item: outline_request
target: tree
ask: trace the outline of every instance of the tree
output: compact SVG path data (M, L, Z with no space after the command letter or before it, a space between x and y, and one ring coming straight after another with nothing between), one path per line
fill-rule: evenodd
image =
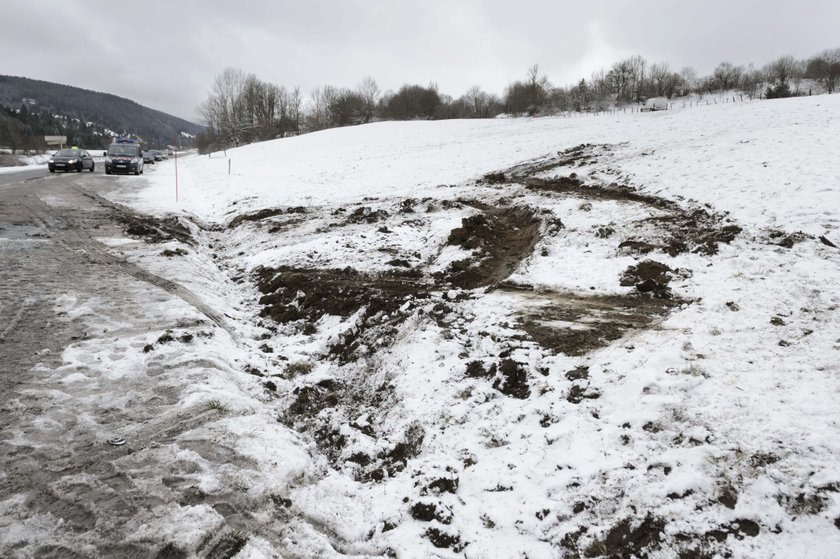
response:
M679 71L680 81L680 85L681 95L685 96L691 93L697 85L698 80L696 71L691 67L684 67Z
M516 81L507 87L505 95L505 109L508 113L533 115L542 111L545 107L550 90L550 85L546 76L540 76L539 65L533 65L527 72L525 81Z
M786 84L796 71L798 63L792 56L784 56L769 64L767 73L771 80L782 84Z
M362 102L361 111L362 109L363 122L368 122L373 118L376 107L380 97L380 89L375 80L371 77L367 75L357 87L356 92Z
M766 76L761 70L756 68L751 62L742 73L739 88L752 99L757 96L760 88L766 80Z
M807 62L805 70L805 76L816 80L824 86L829 94L833 93L836 89L840 80L840 48L824 51Z
M441 103L441 97L437 90L436 84L431 84L427 87L416 85L403 85L398 92L387 99L386 111L389 117L399 120L422 119L432 119L435 115L435 111Z
M712 75L713 78L717 83L719 89L725 91L734 88L738 83L742 72L742 68L734 65L729 62L721 62L715 69Z
M246 123L245 104L243 95L248 77L239 69L228 67L215 80L209 97L199 108L200 113L208 124L216 129L221 137L230 144L236 146L241 142L243 129Z

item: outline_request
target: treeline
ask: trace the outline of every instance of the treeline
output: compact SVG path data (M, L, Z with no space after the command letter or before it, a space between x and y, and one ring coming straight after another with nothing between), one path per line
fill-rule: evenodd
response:
M724 60L710 75L700 77L691 66L674 71L666 62L650 63L639 55L626 58L569 86L554 86L535 64L529 69L524 79L510 83L500 98L476 85L457 98L442 94L436 85L405 85L396 91L381 92L373 78L367 77L354 88L342 88L329 85L317 88L304 101L299 88L289 89L262 81L237 69L228 68L216 78L208 98L199 109L209 128L195 139L199 149L204 151L336 127L360 124L378 120L489 118L502 114L517 116L602 111L654 97L673 97L738 90L750 98L779 98L812 93L812 86L803 90L803 83L815 84L828 93L834 93L840 84L840 51L838 47L803 60L785 56L759 67L752 64L740 66Z
M0 146L8 147L13 154L19 151L26 152L43 152L49 149L44 140L45 135L62 135L67 137L67 144L82 146L88 149L104 148L110 141L110 137L102 127L88 124L79 120L54 115L47 111L40 111L31 109L24 104L18 109L0 107Z

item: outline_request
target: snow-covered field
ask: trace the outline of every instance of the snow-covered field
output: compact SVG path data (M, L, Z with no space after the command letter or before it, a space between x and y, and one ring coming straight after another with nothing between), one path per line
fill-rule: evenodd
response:
M301 474L291 480L271 471L284 449L248 450L265 480L250 479L251 490L282 501L284 513L242 549L240 556L557 557L837 557L840 546L840 318L840 249L840 188L840 95L725 104L656 113L567 118L381 123L327 131L178 160L180 203L175 203L174 160L157 164L143 188L115 188L110 198L154 215L179 215L192 222L201 247L181 257L162 261L136 254L137 263L185 285L230 318L239 336L227 367L253 373L213 380L245 391L278 421L261 426L262 441L306 441L309 464L304 466L299 442L288 450ZM622 280L628 270L651 261L668 272L651 284ZM229 414L226 430L249 433L255 416ZM459 262L480 279L463 279ZM236 411L242 399L223 404Z

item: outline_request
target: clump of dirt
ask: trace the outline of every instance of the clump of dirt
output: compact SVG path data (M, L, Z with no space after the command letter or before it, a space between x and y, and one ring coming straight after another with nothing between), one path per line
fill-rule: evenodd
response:
M188 253L185 249L177 248L173 250L167 249L161 252L161 256L168 257L168 258L187 255Z
M149 243L158 243L170 241L174 239L189 245L195 244L190 231L177 217L159 219L151 216L141 216L123 213L118 215L117 219L125 225L125 233L130 236L140 238Z
M674 276L675 271L668 266L659 262L651 260L646 260L634 265L628 267L622 275L620 281L620 286L635 286L639 293L650 293L658 298L665 299L671 298L671 292L668 284Z
M444 525L449 525L452 521L452 512L442 505L439 508L436 503L429 502L417 501L409 510L410 515L416 520L427 522L435 520Z
M280 215L287 214L301 214L306 213L307 209L301 205L296 207L280 208L268 208L253 212L238 215L231 220L226 228L233 229L246 222L256 222Z
M626 518L611 528L602 540L593 542L584 552L584 557L588 558L605 557L612 559L628 559L648 556L650 552L658 550L661 545L663 534L666 525L665 520L648 515L639 525L634 528L632 519Z
M532 208L520 206L500 208L493 208L477 203L472 204L482 209L483 213L462 219L462 226L451 231L447 243L476 251L476 258L454 262L442 277L454 286L469 289L494 285L508 277L522 261L530 255L539 238L540 220Z
M598 399L601 395L599 391L595 390L591 390L573 384L566 398L571 404L580 404L585 399Z
M425 533L425 535L434 546L438 548L449 548L458 553L464 549L465 545L462 543L459 535L442 530L435 527L431 527Z
M486 183L491 184L499 184L507 182L507 176L502 172L498 172L494 173L489 173L485 175L482 180Z
M510 359L506 359L501 362L499 369L501 377L494 382L493 388L507 395L517 399L527 399L530 395L530 388L528 382L527 366Z
M370 224L375 223L381 220L387 219L390 215L386 211L381 209L377 210L373 210L369 207L365 206L357 209L348 216L346 221L351 224L364 223Z

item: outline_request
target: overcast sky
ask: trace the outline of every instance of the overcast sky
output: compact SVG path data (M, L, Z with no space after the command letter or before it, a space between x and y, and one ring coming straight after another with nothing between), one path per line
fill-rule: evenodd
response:
M59 0L0 0L0 73L46 80L121 95L147 106L198 122L196 108L206 97L213 78L227 66L235 66L281 86L300 86L305 94L324 83L352 88L370 74L384 91L408 83L437 83L442 92L458 97L474 84L501 95L507 83L524 77L528 67L536 63L554 84L567 85L628 55L641 54L651 62L666 61L676 70L688 64L704 75L722 61L763 64L786 53L805 58L827 48L840 48L840 0L612 0L462 0L299 0Z

